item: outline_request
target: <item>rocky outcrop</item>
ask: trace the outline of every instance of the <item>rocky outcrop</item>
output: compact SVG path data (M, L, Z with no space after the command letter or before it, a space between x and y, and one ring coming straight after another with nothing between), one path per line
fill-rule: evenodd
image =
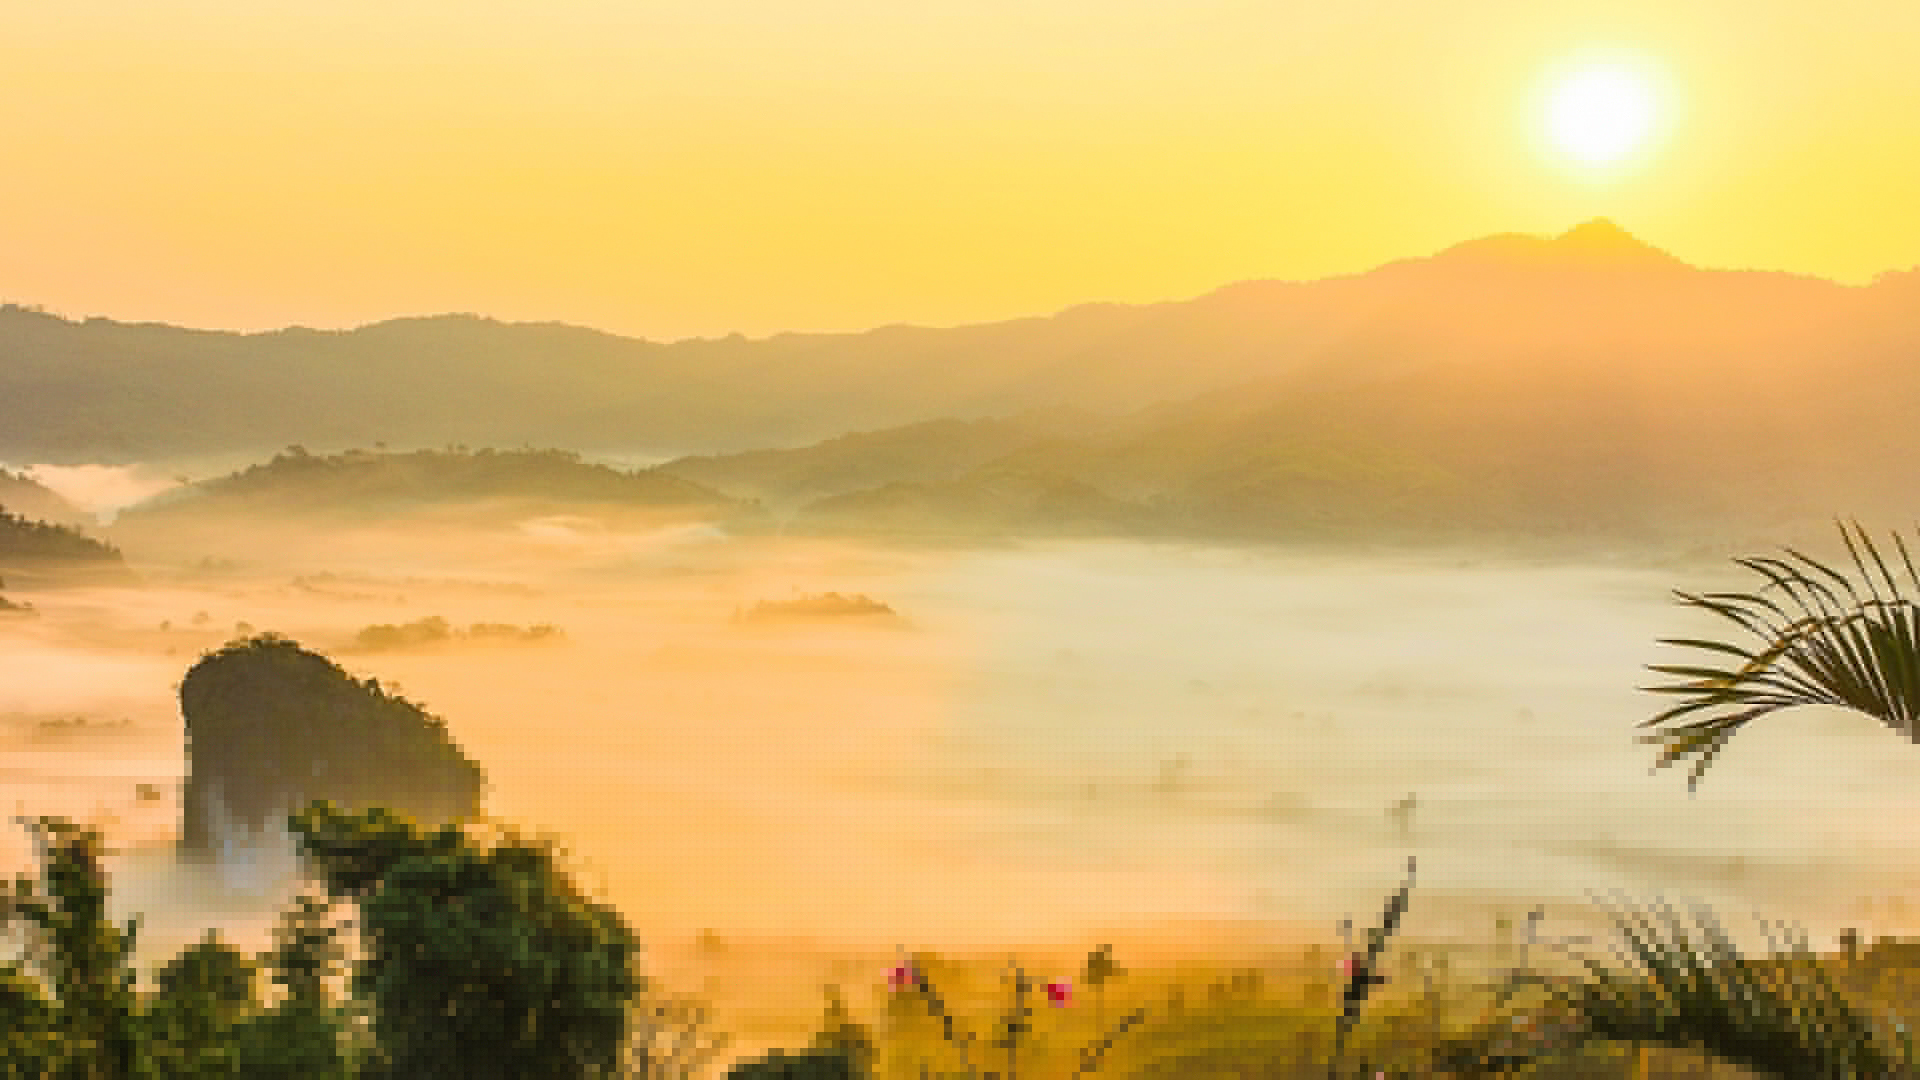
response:
M298 865L284 819L312 801L324 799L356 812L380 805L424 824L441 824L477 815L484 773L451 741L442 722L407 700L383 691L376 680L357 680L326 658L274 634L236 641L195 663L181 683L180 700L186 726L188 767L179 855L188 860L210 862L229 888L263 893L297 874Z

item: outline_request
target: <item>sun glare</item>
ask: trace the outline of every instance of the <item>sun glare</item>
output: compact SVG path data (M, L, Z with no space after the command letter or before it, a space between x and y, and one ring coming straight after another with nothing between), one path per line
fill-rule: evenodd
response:
M1570 73L1554 86L1547 101L1546 116L1547 133L1558 148L1585 166L1603 166L1617 162L1639 146L1652 130L1655 114L1655 98L1646 80L1630 68L1618 65L1589 65Z

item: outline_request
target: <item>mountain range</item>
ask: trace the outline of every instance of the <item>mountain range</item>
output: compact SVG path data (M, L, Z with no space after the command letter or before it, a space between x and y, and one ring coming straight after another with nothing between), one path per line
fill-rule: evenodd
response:
M973 419L1062 406L1116 415L1252 381L1338 382L1439 365L1471 371L1564 370L1599 364L1666 380L1883 361L1920 343L1920 271L1891 274L1864 288L1782 273L1697 270L1600 220L1553 238L1496 235L1349 276L1310 282L1248 281L1187 301L1139 305L1087 304L1049 316L949 328L891 326L854 334L794 334L656 343L557 324L506 324L468 314L400 319L341 332L301 328L246 334L63 318L19 306L0 307L0 460L56 463L163 461L222 454L263 454L287 445L542 446L673 455L800 445L846 433L942 418Z
M346 332L294 330L246 335L63 319L17 307L0 310L0 458L47 461L147 460L305 444L534 444L675 458L657 471L733 498L757 500L795 527L931 533L1099 532L1260 537L1365 533L1472 535L1486 530L1637 535L1737 521L1760 526L1837 515L1909 515L1908 434L1920 395L1920 271L1890 273L1860 288L1787 273L1697 269L1603 220L1551 237L1494 235L1355 275L1312 282L1243 282L1188 301L1142 305L1088 304L1049 316L974 326L649 343L556 324L503 324L471 316L399 320Z

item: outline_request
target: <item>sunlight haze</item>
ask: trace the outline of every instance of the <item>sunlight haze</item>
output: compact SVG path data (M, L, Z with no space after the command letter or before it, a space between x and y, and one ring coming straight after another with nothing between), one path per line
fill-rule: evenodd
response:
M398 315L468 310L509 320L557 320L656 339L985 321L1052 312L1081 302L1185 299L1242 279L1341 275L1494 231L1553 233L1602 215L1697 266L1790 270L1855 283L1913 264L1920 242L1920 143L1901 136L1920 107L1920 7L1874 3L1300 3L866 2L335 3L156 2L137 5L17 5L0 48L10 166L1 175L0 298L66 314L228 329L355 326ZM1540 81L1596 48L1653 58L1686 108L1659 151L1603 183L1542 151Z
M1627 65L1617 64L1586 65L1557 83L1546 108L1549 133L1559 147L1586 166L1607 166L1638 148L1652 132L1659 104L1645 78Z
M821 1070L767 1059L731 1077L1226 1077L1466 1075L1531 1039L1594 1058L1528 1075L1645 1080L1697 1076L1684 1055L1800 1054L1762 1076L1888 1075L1821 1000L1752 1014L1750 988L1716 983L1731 1013L1639 1001L1641 1027L1560 1028L1552 1008L1476 996L1512 974L1578 966L1544 941L1620 944L1611 906L1708 905L1732 941L1773 951L1768 922L1804 931L1876 1023L1920 1025L1920 916L1910 823L1920 812L1920 571L1910 559L1920 347L1920 0L404 0L73 0L8 5L0 43L0 731L0 877L45 868L62 910L0 901L0 1074L132 1076L233 1063L234 1075L701 1079L770 1050L812 1047ZM242 1000L246 957L205 941L210 927L268 960L285 1000ZM349 931L335 994L315 985L322 918ZM733 1041L708 1070L678 1059L700 1027ZM140 931L130 956L99 923L90 895ZM302 888L336 895L331 915L292 907ZM496 825L539 846L482 850Z

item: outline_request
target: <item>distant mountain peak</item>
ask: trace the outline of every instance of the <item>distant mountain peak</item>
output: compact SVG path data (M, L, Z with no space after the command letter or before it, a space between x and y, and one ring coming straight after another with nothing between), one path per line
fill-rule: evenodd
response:
M1642 241L1610 219L1599 217L1573 227L1553 240L1554 245L1572 251L1605 257L1631 256L1636 257L1656 257L1663 261L1676 261L1673 256Z
M1581 223L1554 237L1513 233L1491 235L1457 244L1436 256L1445 265L1467 260L1495 266L1514 267L1684 267L1689 265L1665 251L1644 242L1610 219L1601 217Z
M1596 217L1573 227L1557 238L1562 242L1591 243L1621 243L1640 244L1641 242L1617 223L1607 217Z

